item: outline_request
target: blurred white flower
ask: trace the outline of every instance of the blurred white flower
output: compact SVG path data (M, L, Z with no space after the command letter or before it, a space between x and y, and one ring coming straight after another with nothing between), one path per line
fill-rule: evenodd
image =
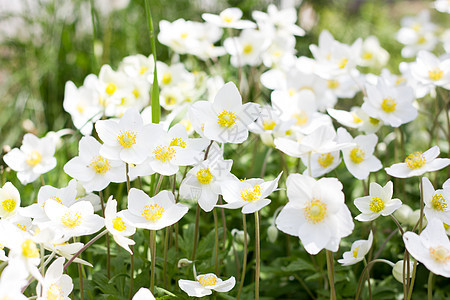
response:
M228 8L224 10L218 15L207 13L202 14L202 18L207 22L220 27L240 29L256 28L256 24L251 21L247 20L241 20L243 13L239 8L234 7L232 8Z
M376 36L368 36L364 41L362 45L362 50L359 65L363 66L374 67L381 67L385 66L389 59L389 54L386 50L381 47L379 42Z
M149 289L145 288L140 288L133 297L132 300L155 300L155 298L152 293L151 293Z
M236 67L242 66L246 65L255 66L261 63L262 57L262 53L270 46L270 41L264 32L253 29L246 29L241 32L240 37L230 37L226 39L223 44L225 49L231 56L230 60L232 65Z
M433 54L427 51L420 51L417 56L416 62L411 63L411 72L413 76L416 80L425 85L440 86L450 90L450 58L447 56L443 56L442 58L438 58Z

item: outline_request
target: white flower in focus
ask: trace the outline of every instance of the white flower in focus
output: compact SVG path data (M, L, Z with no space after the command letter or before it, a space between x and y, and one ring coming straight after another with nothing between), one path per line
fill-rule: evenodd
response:
M56 166L56 158L54 157L55 149L55 145L51 137L45 137L40 139L31 133L27 133L24 137L20 149L16 148L13 149L4 156L3 159L10 168L17 172L17 176L21 183L25 185L36 180L40 175L46 173L51 170Z
M367 178L371 172L375 172L381 169L382 167L380 160L373 155L374 150L378 140L378 136L374 134L366 135L360 135L354 138L350 134L345 128L339 128L337 131L337 139L339 143L353 143L356 145L342 149L343 156L345 164L349 172L356 178L362 180Z
M99 154L102 146L94 137L83 137L79 143L79 155L73 158L64 165L64 172L79 182L87 192L100 191L106 188L112 181L117 183L126 181L125 164L120 160L108 159Z
M271 181L264 181L263 179L257 178L241 181L237 179L222 182L221 187L222 198L228 203L223 205L217 205L217 207L222 207L232 209L242 208L241 213L246 214L253 213L270 204L271 200L267 198L271 193L277 189L279 179L282 173L280 173L277 178Z
M393 184L390 180L383 188L378 184L374 182L370 182L369 192L369 196L360 197L354 200L355 206L362 212L355 218L359 221L365 222L374 220L380 216L387 216L391 214L399 208L403 203L398 199L392 199L393 191Z
M417 152L411 154L405 158L405 162L392 165L391 167L385 168L386 173L394 177L401 178L406 178L415 176L419 176L427 172L431 172L436 171L442 169L446 167L450 164L450 159L446 158L436 158L440 155L440 150L438 146L434 146L423 153Z
M152 230L158 230L176 223L187 213L188 207L180 203L176 203L174 196L170 191L162 191L153 197L150 197L140 189L131 188L128 197L128 209L122 211L123 218L137 228L142 228Z
M234 288L236 282L234 276L231 276L228 280L223 280L219 278L213 273L208 273L206 274L197 276L195 281L190 280L186 280L180 279L178 282L179 287L191 297L203 297L212 294L212 291L221 292L227 292Z
M428 221L435 218L440 220L446 224L450 224L450 191L448 188L440 189L435 191L433 185L427 177L422 177L423 196L423 200L425 205L424 210L425 216Z
M6 182L0 190L0 218L7 218L15 215L21 203L19 191L17 189L11 182Z
M381 80L379 80L376 86L366 84L367 97L364 100L362 108L370 117L382 120L386 124L388 124L393 127L398 127L403 124L413 121L418 115L417 109L412 104L415 99L413 89L408 86L398 86L400 87L389 86Z
M231 56L230 60L232 65L236 67L242 66L246 65L255 66L261 63L262 53L269 47L270 41L265 34L266 33L253 29L244 29L239 37L233 37L227 38L224 42L224 48Z
M311 153L310 162L307 155L302 156L301 159L304 165L307 167L303 173L305 175L309 175L316 178L326 174L330 172L336 168L340 164L341 160L340 155L340 151L332 151L334 152L322 153L323 154L315 153Z
M239 8L232 7L234 8L228 8L224 10L218 15L207 13L202 14L202 18L207 22L220 27L240 29L252 28L256 28L256 24L251 21L247 20L241 20L243 13Z
M53 262L49 267L46 272L42 284L37 284L36 291L37 295L41 295L43 296L36 298L40 300L49 299L58 299L65 300L69 299L68 295L69 296L73 289L73 284L72 279L69 275L63 274L63 270L64 258L60 257Z
M248 125L258 118L260 111L259 105L255 103L247 103L243 105L241 96L237 88L234 83L228 81L219 91L214 99L213 103L206 101L197 101L189 108L189 118L194 125L194 120L200 120L200 128L194 128L201 135L209 139L224 143L243 143L248 137Z
M414 78L421 83L425 85L441 86L447 89L450 89L450 59L447 55L440 59L430 52L426 51L420 51L417 56L416 62L411 63L411 72Z
M132 300L155 300L155 298L149 289L145 288L140 288L133 297Z
M299 174L290 174L286 183L289 202L281 211L276 220L276 225L278 229L290 235L299 237L306 251L312 255L316 254L324 248L334 252L338 250L341 238L351 235L354 225L351 214L344 202L344 195L342 191L343 185L335 178L322 178L317 181L311 177Z
M369 236L368 240L358 240L352 243L351 250L343 253L343 258L338 260L338 262L342 264L344 266L352 265L357 263L363 260L365 256L369 251L372 246L373 238L373 234L371 230Z
M157 125L153 124L149 124L144 126L142 118L138 111L135 109L129 109L118 121L113 119L96 121L95 127L101 140L105 143L101 146L99 154L106 159L117 160L121 160L129 164L136 164L141 163L148 157L148 150L151 146L153 140L158 138L159 136L155 134L154 130Z
M426 227L419 236L413 232L407 232L402 236L407 250L414 258L424 264L428 270L438 275L450 278L450 244L449 237L446 235L443 223L436 219L431 219Z
M50 220L49 222L43 223L39 226L43 229L50 227L54 228L58 232L62 233L65 240L71 237L75 237L92 234L100 230L104 226L104 222L103 218L95 214L94 213L94 209L91 203L87 201L83 201L77 202L69 207L63 205L52 199L47 199L44 209L46 214Z
M125 237L132 235L136 232L136 228L127 222L125 218L123 218L123 212L117 213L117 201L110 196L106 205L105 212L105 225L108 230L112 235L117 244L132 254L132 252L128 245L133 245L136 243L131 239Z

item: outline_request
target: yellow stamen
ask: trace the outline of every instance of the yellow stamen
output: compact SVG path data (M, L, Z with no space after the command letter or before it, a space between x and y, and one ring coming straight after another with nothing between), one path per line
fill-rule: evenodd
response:
M21 224L16 224L16 227L22 230L23 231L27 231L27 229L25 225Z
M29 154L27 155L26 162L29 165L33 167L40 163L42 159L40 152L34 150Z
M339 61L338 66L341 70L342 69L345 68L348 62L348 59L347 58L343 58Z
M362 121L362 120L356 113L352 113L353 121L355 123L361 123Z
M333 89L334 89L338 88L340 84L339 81L335 80L328 80L327 82L328 88Z
M180 138L173 138L170 144L170 147L174 146L178 146L182 148L185 148L186 146L186 142L184 141Z
M439 68L437 67L433 69L429 71L428 70L428 75L430 79L435 81L440 80L443 76L443 71Z
M334 157L330 154L332 153L328 153L324 154L321 154L318 158L318 163L319 163L321 167L325 168L332 164L334 160Z
M34 258L39 257L39 251L35 243L30 239L26 239L22 244L21 246L23 255L28 258Z
M183 39L184 39L188 37L188 33L184 32L179 36Z
M136 99L137 98L141 95L140 94L139 91L136 89L135 88L132 92Z
M252 201L258 200L261 194L261 189L259 185L255 185L250 187L242 189L240 193L241 196L243 200L250 202L254 202Z
M58 284L54 283L49 286L47 290L47 295L46 299L51 300L64 300L65 298L64 293L62 289Z
M145 66L142 66L140 69L140 75L143 75L149 68Z
M203 286L212 286L216 284L218 282L217 277L216 275L212 274L208 274L206 275L201 275L199 276L197 281Z
M205 184L209 183L212 179L213 176L212 175L209 169L210 168L205 168L207 169L199 169L201 170L197 171L196 176L199 182L203 184Z
M174 105L176 102L176 98L170 95L168 96L166 96L164 102L165 100L165 104L168 105Z
M106 159L101 156L97 156L91 163L90 165L94 170L95 172L99 174L103 174L110 170L110 164L109 160Z
M423 157L422 153L418 152L416 152L411 154L405 159L405 163L407 163L408 167L412 169L417 169L422 167L426 162L424 157Z
M165 73L162 78L162 83L166 85L168 85L172 80L172 78L171 73L167 72L169 73Z
M396 107L396 103L394 99L389 97L385 98L384 97L382 104L381 103L381 108L387 113L391 113L395 111Z
M320 222L326 217L327 209L327 205L321 201L316 199L314 199L302 210L304 211L304 215L308 222L315 224Z
M364 51L362 55L362 57L363 59L368 60L372 59L373 55L374 54L368 51Z
M220 127L230 127L236 123L236 121L237 115L233 112L224 110L223 112L218 115L218 123Z
M369 117L369 122L375 126L379 124L380 121L379 120L375 118Z
M227 23L231 23L233 21L233 17L229 16L222 16L222 20Z
M69 211L64 215L62 216L61 221L62 222L64 226L68 227L69 229L73 229L77 227L81 224L82 218L80 213L79 212Z
M2 202L2 207L6 212L11 213L16 207L16 203L15 199L7 199Z
M136 133L135 133L131 131L120 131L117 140L118 144L119 143L123 149L128 148L129 148L135 144L136 144Z
M444 211L447 209L447 205L446 200L442 195L438 194L437 194L433 196L431 203L433 209L439 211Z
M111 96L112 95L113 95L117 88L117 86L113 83L111 82L110 84L109 82L105 90L107 94Z
M350 152L350 158L352 161L353 162L357 164L361 163L365 158L365 154L363 150L361 148L357 147L355 148L353 148Z
M123 221L121 217L117 217L112 220L113 228L119 231L124 231L126 230L126 226L124 221Z
M253 46L250 44L245 44L243 48L243 52L244 54L248 54L252 53L253 49Z
M371 211L378 213L384 209L385 205L384 201L378 197L373 197L369 205Z
M144 210L142 214L146 219L150 221L154 221L159 220L164 212L164 208L161 206L157 204L152 204L144 207Z
M352 254L355 259L356 259L359 251L360 246L356 247L358 248L354 248L356 249L352 251Z
M292 116L296 119L296 124L297 126L301 126L305 125L308 121L309 120L308 115L303 111L301 111L297 113Z
M175 156L176 152L175 148L168 146L157 146L153 153L155 156L155 158L163 162L171 161Z
M438 246L436 247L431 247L429 250L430 255L435 261L443 264L447 264L450 260L450 251L444 247L442 246Z
M262 123L264 130L273 130L276 125L276 122L272 120L264 120Z

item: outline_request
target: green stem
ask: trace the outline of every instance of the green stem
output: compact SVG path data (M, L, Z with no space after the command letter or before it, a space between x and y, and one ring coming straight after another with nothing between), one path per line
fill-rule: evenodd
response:
M371 285L370 280L370 268L368 268L367 271L367 281L368 285L369 299L372 299ZM366 267L367 263L367 262L365 258L364 259L364 264Z
M110 265L110 244L109 235L110 234L106 235L107 257L107 278L109 279L111 278ZM105 206L103 192L99 190L99 194L103 217L105 217Z
M334 283L334 263L333 254L330 250L326 250L327 264L328 276L330 287L330 299L332 300L336 300L336 295Z
M355 300L357 300L361 297L360 296L362 289L362 285L363 279L368 268L372 266L374 263L378 262L382 262L387 264L391 266L392 267L394 267L394 264L391 262L387 260L383 259L375 259L366 264L360 276L358 283L357 292L356 290Z
M260 271L260 226L259 215L259 211L255 211L255 248L256 256L255 277L255 300L259 300L259 291Z
M215 246L214 257L215 269L215 273L218 277L219 275L219 267L218 258L219 242L218 225L217 208L214 208L213 211L214 222L215 230Z
M164 288L167 289L168 289L167 275L167 259L169 243L169 233L170 235L171 227L170 226L166 227L164 246L164 259L163 272Z
M80 299L83 300L84 300L84 295L83 280L82 269L82 265L80 264L78 264L79 281L80 283Z
M200 210L200 207L197 203L196 212L195 226L194 233L194 239L193 250L191 258L192 261L195 261L197 246L198 242L199 228Z
M150 242L151 262L151 274L150 291L154 294L155 273L155 269L156 251L156 231L154 230L150 230Z
M433 273L431 272L429 272L428 282L427 291L428 296L428 300L432 300L433 288L432 290L433 278Z
M154 75L152 89L151 105L152 109L152 123L159 123L160 119L161 111L159 99L159 88L157 74L157 65L156 42L155 35L154 31L151 10L149 0L145 0L145 5L146 15L151 44L152 53L154 61Z
M242 270L239 288L237 296L237 298L235 299L239 300L242 290L244 282L246 270L247 262L247 231L246 220L246 216L247 215L243 214L243 220L244 240L244 244L243 263Z

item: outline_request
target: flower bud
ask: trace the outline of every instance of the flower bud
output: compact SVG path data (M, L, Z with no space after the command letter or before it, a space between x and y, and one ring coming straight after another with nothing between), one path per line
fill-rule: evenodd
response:
M179 268L185 267L191 264L192 262L193 261L186 259L188 258L183 258L179 260L177 266Z
M240 244L244 244L245 242L244 235L244 231L236 229L233 229L231 232L236 242ZM247 244L248 244L250 240L250 237L247 232Z
M272 225L268 228L267 233L267 234L269 242L274 243L277 239L278 233L278 229L273 225Z
M393 268L392 273L395 279L401 283L403 283L403 277L402 279L404 260L400 260L395 264ZM414 263L411 259L410 262L410 279L412 276L412 271L414 264ZM407 272L407 267L405 267L405 273L408 273ZM406 279L406 274L404 275Z

